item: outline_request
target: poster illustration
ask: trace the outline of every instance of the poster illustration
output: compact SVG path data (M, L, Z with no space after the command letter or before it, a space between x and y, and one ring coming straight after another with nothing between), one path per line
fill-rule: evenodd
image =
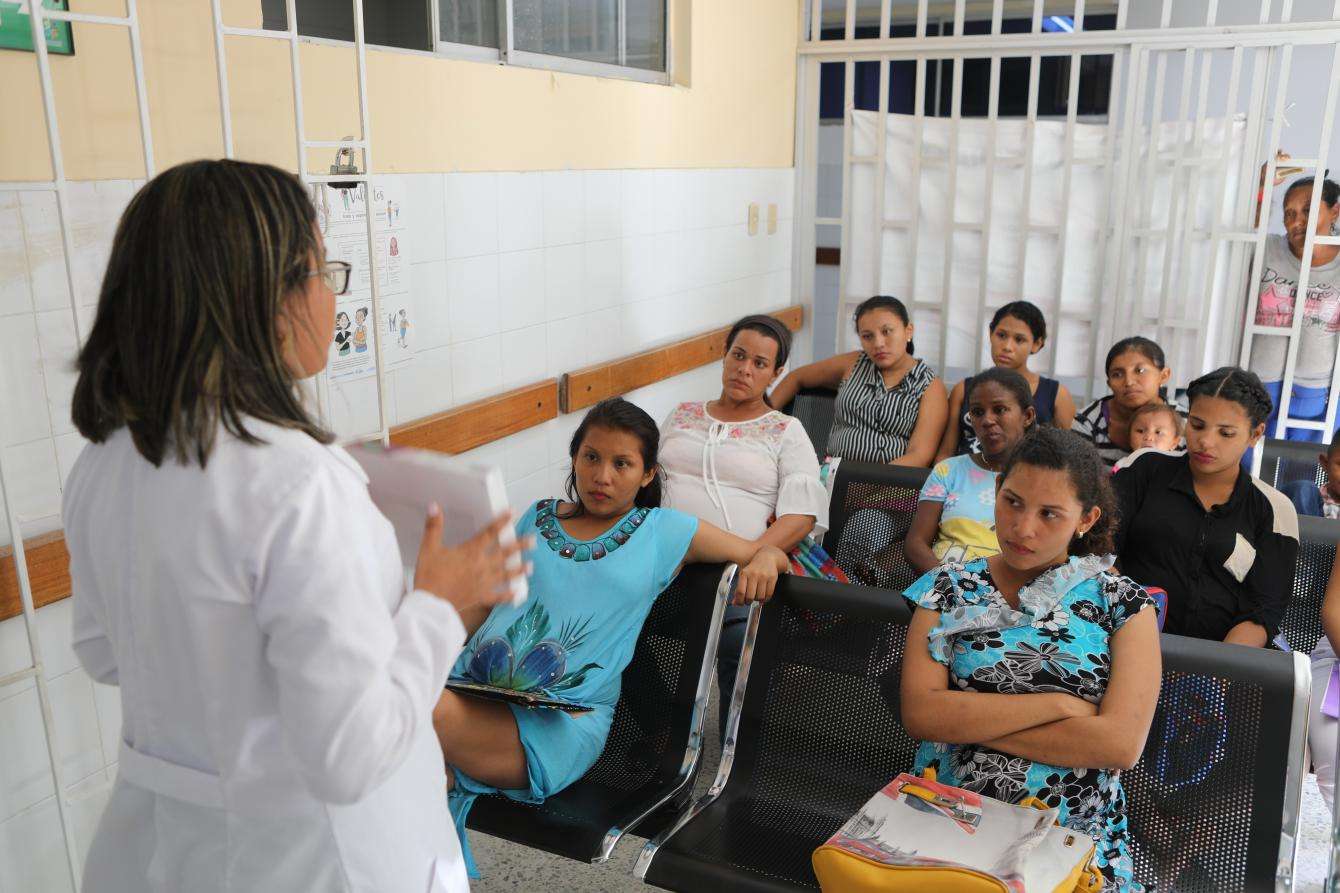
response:
M376 262L381 309L380 320L374 314L367 239L365 194L361 188L346 189L324 184L313 185L312 193L329 260L344 260L352 265L349 292L337 299L335 329L328 369L332 383L375 375L379 335L384 369L392 369L412 361L414 313L409 290L408 262L404 248L403 190L398 182L372 183Z

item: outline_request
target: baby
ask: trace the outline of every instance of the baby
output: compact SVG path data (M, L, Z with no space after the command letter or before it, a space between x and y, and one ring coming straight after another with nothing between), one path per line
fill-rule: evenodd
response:
M1133 415L1130 425L1130 447L1132 451L1147 448L1169 451L1179 449L1182 433L1182 423L1180 417L1172 406L1161 402L1150 402L1139 407Z

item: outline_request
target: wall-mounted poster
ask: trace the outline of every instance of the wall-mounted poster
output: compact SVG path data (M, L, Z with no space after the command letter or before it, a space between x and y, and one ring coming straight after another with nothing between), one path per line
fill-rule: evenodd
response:
M414 360L414 327L418 321L409 290L409 265L405 250L406 230L402 217L404 184L392 180L372 186L376 253L375 257L382 310L380 319L374 318L369 267L365 196L361 188L343 189L324 184L312 186L312 196L329 259L346 261L352 265L349 294L338 297L334 336L328 368L332 383L374 375L376 370L377 329L380 328L384 369L393 369Z
M0 49L14 49L32 51L34 47L31 37L31 26L29 12L30 0L0 0ZM67 22L44 20L43 25L48 53L63 55L74 55L74 47L72 25ZM43 8L68 12L68 0L43 0Z

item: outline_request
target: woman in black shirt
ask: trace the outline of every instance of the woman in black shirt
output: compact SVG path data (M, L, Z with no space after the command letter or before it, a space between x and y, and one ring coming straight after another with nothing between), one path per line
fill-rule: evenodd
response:
M1224 367L1193 381L1188 390L1189 408L1184 454L1143 449L1119 463L1114 483L1122 511L1117 543L1120 571L1143 585L1161 587L1169 594L1165 632L1260 647L1276 636L1291 592L1298 549L1297 515L1289 499L1241 468L1242 455L1261 438L1272 402L1256 374L1234 367Z

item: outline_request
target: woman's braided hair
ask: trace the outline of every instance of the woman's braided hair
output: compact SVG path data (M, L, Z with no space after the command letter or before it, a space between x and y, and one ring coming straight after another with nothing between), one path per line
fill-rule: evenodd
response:
M1273 401L1257 375L1250 371L1234 366L1224 366L1193 380L1187 390L1188 400L1193 403L1196 397L1205 396L1216 397L1238 403L1247 414L1253 427L1263 423L1269 418L1273 408Z

